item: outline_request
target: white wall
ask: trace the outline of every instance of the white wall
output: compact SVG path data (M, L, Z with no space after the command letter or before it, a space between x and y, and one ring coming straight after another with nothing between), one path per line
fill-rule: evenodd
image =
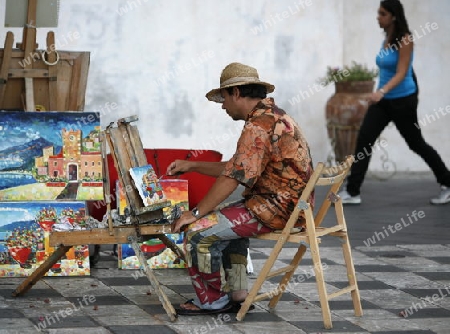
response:
M220 73L224 66L233 61L243 62L258 68L261 78L275 84L276 90L272 95L279 106L293 115L303 129L309 141L315 161L326 160L330 150L325 128L324 107L335 88L330 87L306 97L306 93L325 73L326 65L341 66L354 60L374 66L374 58L383 37L375 19L379 1L343 0L170 0L62 0L58 26L55 30L58 49L92 52L85 109L102 111L102 126L123 117L136 114L141 118L138 124L144 147L214 149L223 153L226 160L233 153L242 123L233 122L217 104L207 101L204 96L207 91L218 86ZM450 105L447 90L450 85L450 65L445 62L448 52L450 36L446 33L450 27L450 2L443 0L409 0L404 2L411 29L419 29L427 22L436 22L440 28L417 40L415 66L421 84L420 117L424 117L438 107ZM388 152L400 171L428 171L427 166L407 148L395 129L387 129L383 135L389 141ZM423 128L425 137L440 153L450 167L449 131L450 117L450 113ZM0 28L0 38L4 39L7 30L13 31L18 42L21 38L21 29ZM43 48L47 29L38 29L38 42ZM370 167L374 171L383 169L376 154ZM304 92L300 103L289 103L299 92ZM106 107L115 104L117 108L112 111ZM2 5L0 15L4 18L4 9Z

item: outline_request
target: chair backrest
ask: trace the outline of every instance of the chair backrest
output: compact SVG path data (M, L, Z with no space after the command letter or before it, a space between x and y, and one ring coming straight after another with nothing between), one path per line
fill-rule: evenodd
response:
M322 222L331 204L337 202L339 198L337 193L349 172L354 160L354 156L347 156L345 160L340 164L338 166L326 167L324 163L320 162L318 163L305 188L302 193L298 203L291 215L286 225L287 230L291 229L294 225L298 218L300 210L304 210L311 206L309 201L314 190L317 186L329 187L326 197L318 210L314 220L316 227L318 227Z
M321 175L316 182L315 185L318 186L329 187L326 197L327 200L323 201L321 207L319 208L315 217L315 221L316 227L321 224L331 204L332 203L336 203L339 199L337 194L345 179L349 172L352 165L354 161L354 157L350 155L346 157L346 158L342 163L337 166L330 167L326 167L320 162L321 168Z

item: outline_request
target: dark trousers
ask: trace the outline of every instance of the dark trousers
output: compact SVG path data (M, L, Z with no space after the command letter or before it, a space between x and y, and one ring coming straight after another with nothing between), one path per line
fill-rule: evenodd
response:
M426 162L433 172L439 184L450 186L450 172L435 149L425 142L418 123L417 112L418 98L416 93L410 96L394 99L383 99L376 104L370 106L360 128L356 146L355 156L356 160L352 166L350 176L348 177L347 190L352 197L360 194L360 189L363 183L365 175L368 169L372 151L372 147L384 128L392 121L411 150L416 153Z

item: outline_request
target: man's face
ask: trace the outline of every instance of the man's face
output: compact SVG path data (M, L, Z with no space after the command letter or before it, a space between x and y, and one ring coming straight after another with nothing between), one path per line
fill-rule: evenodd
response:
M236 108L236 99L237 97L235 93L236 88L233 89L233 94L229 94L227 90L226 89L222 89L221 91L221 95L224 99L222 103L222 109L225 109L228 115L234 120L239 120L238 114Z

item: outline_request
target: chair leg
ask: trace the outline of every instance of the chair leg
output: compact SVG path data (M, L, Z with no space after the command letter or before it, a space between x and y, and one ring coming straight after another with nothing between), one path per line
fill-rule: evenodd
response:
M346 267L349 284L350 286L354 286L354 288L351 292L351 295L353 303L355 316L362 316L363 312L360 299L360 294L359 289L357 283L353 260L351 252L351 248L350 243L347 232L347 228L343 210L342 202L338 202L335 206L336 214L339 224L343 226L344 235L340 237L342 249Z
M323 317L324 325L325 329L332 329L332 324L331 315L327 293L323 275L323 269L321 261L318 243L317 239L314 234L314 237L310 236L310 246L314 269L321 308Z
M282 278L278 286L279 290L283 292L286 290L286 286L288 286L288 283L291 279L295 271L298 267L307 249L306 245L301 244L298 249L293 259L290 264L294 267L293 268L292 270L285 273L285 274ZM283 293L280 293L271 298L269 304L268 303L269 308L274 309L281 298L282 294Z
M240 309L235 318L239 321L243 320L251 305L257 296L259 291L261 287L265 281L280 253L283 247L287 240L280 238L275 245L273 250L266 261L257 278L249 292L245 300L241 305Z
M351 295L353 303L355 316L362 316L363 312L360 299L360 294L356 278L356 274L352 257L350 244L349 239L347 234L343 237L341 237L343 254L347 271L348 281L349 279L349 285L354 285L355 289L351 291Z

